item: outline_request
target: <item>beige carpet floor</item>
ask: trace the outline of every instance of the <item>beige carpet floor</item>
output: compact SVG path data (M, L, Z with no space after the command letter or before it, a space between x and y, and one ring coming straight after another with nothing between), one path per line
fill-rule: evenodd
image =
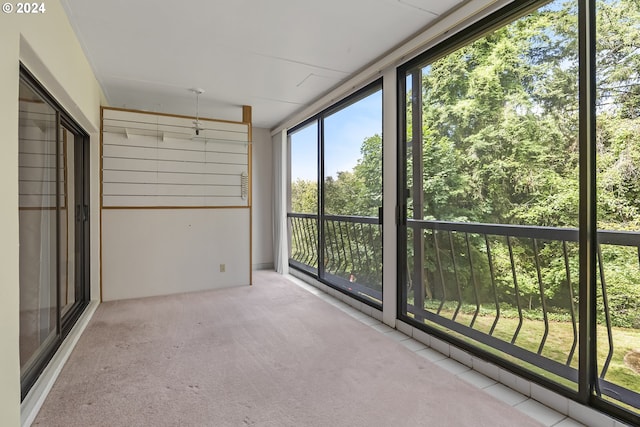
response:
M416 426L540 426L537 422L511 407L493 398L273 272L259 272L253 277L255 286L106 303L100 305L43 406L34 424L40 426Z

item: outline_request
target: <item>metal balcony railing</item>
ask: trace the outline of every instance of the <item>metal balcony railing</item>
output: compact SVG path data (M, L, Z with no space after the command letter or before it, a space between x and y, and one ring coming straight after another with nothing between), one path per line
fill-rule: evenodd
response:
M314 214L294 213L288 213L288 226L290 254L290 261L294 266L317 275L318 261L318 239L319 235L318 226L318 216Z
M324 279L346 291L364 298L376 306L381 306L382 300L382 239L379 219L374 217L326 215L324 219L324 241L322 245L324 260ZM318 216L313 214L288 213L291 255L290 264L297 268L318 275Z
M555 375L559 382L571 387L578 380L577 359L579 312L579 291L578 230L571 228L544 227L421 220L407 220L407 283L404 291L406 314L418 321L433 324L468 338L514 362L525 361L543 376L545 372ZM624 314L610 304L607 284L609 280L627 280L630 287L640 286L640 232L598 231L598 358L599 374L598 393L636 407L640 401L640 383L637 388L617 380L615 375L609 375L612 360L619 359L627 343L617 341L617 335L624 335L625 328L617 327L614 321ZM377 218L338 216L326 216L324 226L324 271L327 277L350 291L381 302L381 281L382 261L381 228ZM291 243L290 265L318 274L318 220L316 215L288 213ZM413 246L415 233L421 233L423 259L415 259ZM635 269L635 274L621 276L618 270L622 263ZM630 319L630 331L640 330L640 319Z
M409 258L411 263L420 262L423 274L420 285L413 283L407 291L407 314L416 318L433 322L506 354L508 358L526 362L572 383L577 382L578 311L579 293L578 229L567 228L409 220L407 224L409 233L423 233L424 255L422 261ZM599 324L598 352L599 376L598 393L635 406L640 402L640 386L633 390L608 379L609 368L616 349L616 332L612 324L612 310L608 299L607 277L616 275L615 268L607 269L607 262L620 262L620 257L635 265L635 281L626 277L632 287L640 284L640 232L598 231L597 255L599 278L598 312ZM425 295L423 305L411 300L411 295ZM413 292L416 285L424 287L421 292ZM408 266L408 272L415 272L414 266Z

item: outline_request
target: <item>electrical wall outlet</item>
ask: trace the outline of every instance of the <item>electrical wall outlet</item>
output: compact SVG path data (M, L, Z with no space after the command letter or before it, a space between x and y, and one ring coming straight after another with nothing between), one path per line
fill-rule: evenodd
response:
M220 264L220 272L225 272L226 268L225 264Z

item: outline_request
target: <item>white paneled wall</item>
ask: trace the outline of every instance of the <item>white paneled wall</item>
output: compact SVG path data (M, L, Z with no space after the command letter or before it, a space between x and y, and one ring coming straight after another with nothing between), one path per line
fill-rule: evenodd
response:
M103 300L106 301L205 290L249 284L250 277L249 252L249 209L108 209L103 211ZM220 264L225 264L224 272L220 271Z
M249 174L249 125L245 123L234 123L198 120L199 135L196 135L194 119L192 119L106 109L103 113L103 207L191 207L248 206L248 196L242 185L242 176Z
M103 112L102 157L102 300L115 300L211 289L249 284L251 279L251 235L250 222L251 197L249 193L251 136L251 123L236 123L199 119L197 135L194 119L157 114L104 108Z

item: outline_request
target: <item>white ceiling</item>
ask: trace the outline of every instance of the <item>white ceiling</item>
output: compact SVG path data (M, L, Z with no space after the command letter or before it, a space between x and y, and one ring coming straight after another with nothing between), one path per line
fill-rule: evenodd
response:
M200 96L200 116L241 120L241 105L252 105L255 127L271 128L308 104L465 1L458 0L175 0L62 0L63 6L111 106L195 116L195 96L188 88L202 88L206 92Z

